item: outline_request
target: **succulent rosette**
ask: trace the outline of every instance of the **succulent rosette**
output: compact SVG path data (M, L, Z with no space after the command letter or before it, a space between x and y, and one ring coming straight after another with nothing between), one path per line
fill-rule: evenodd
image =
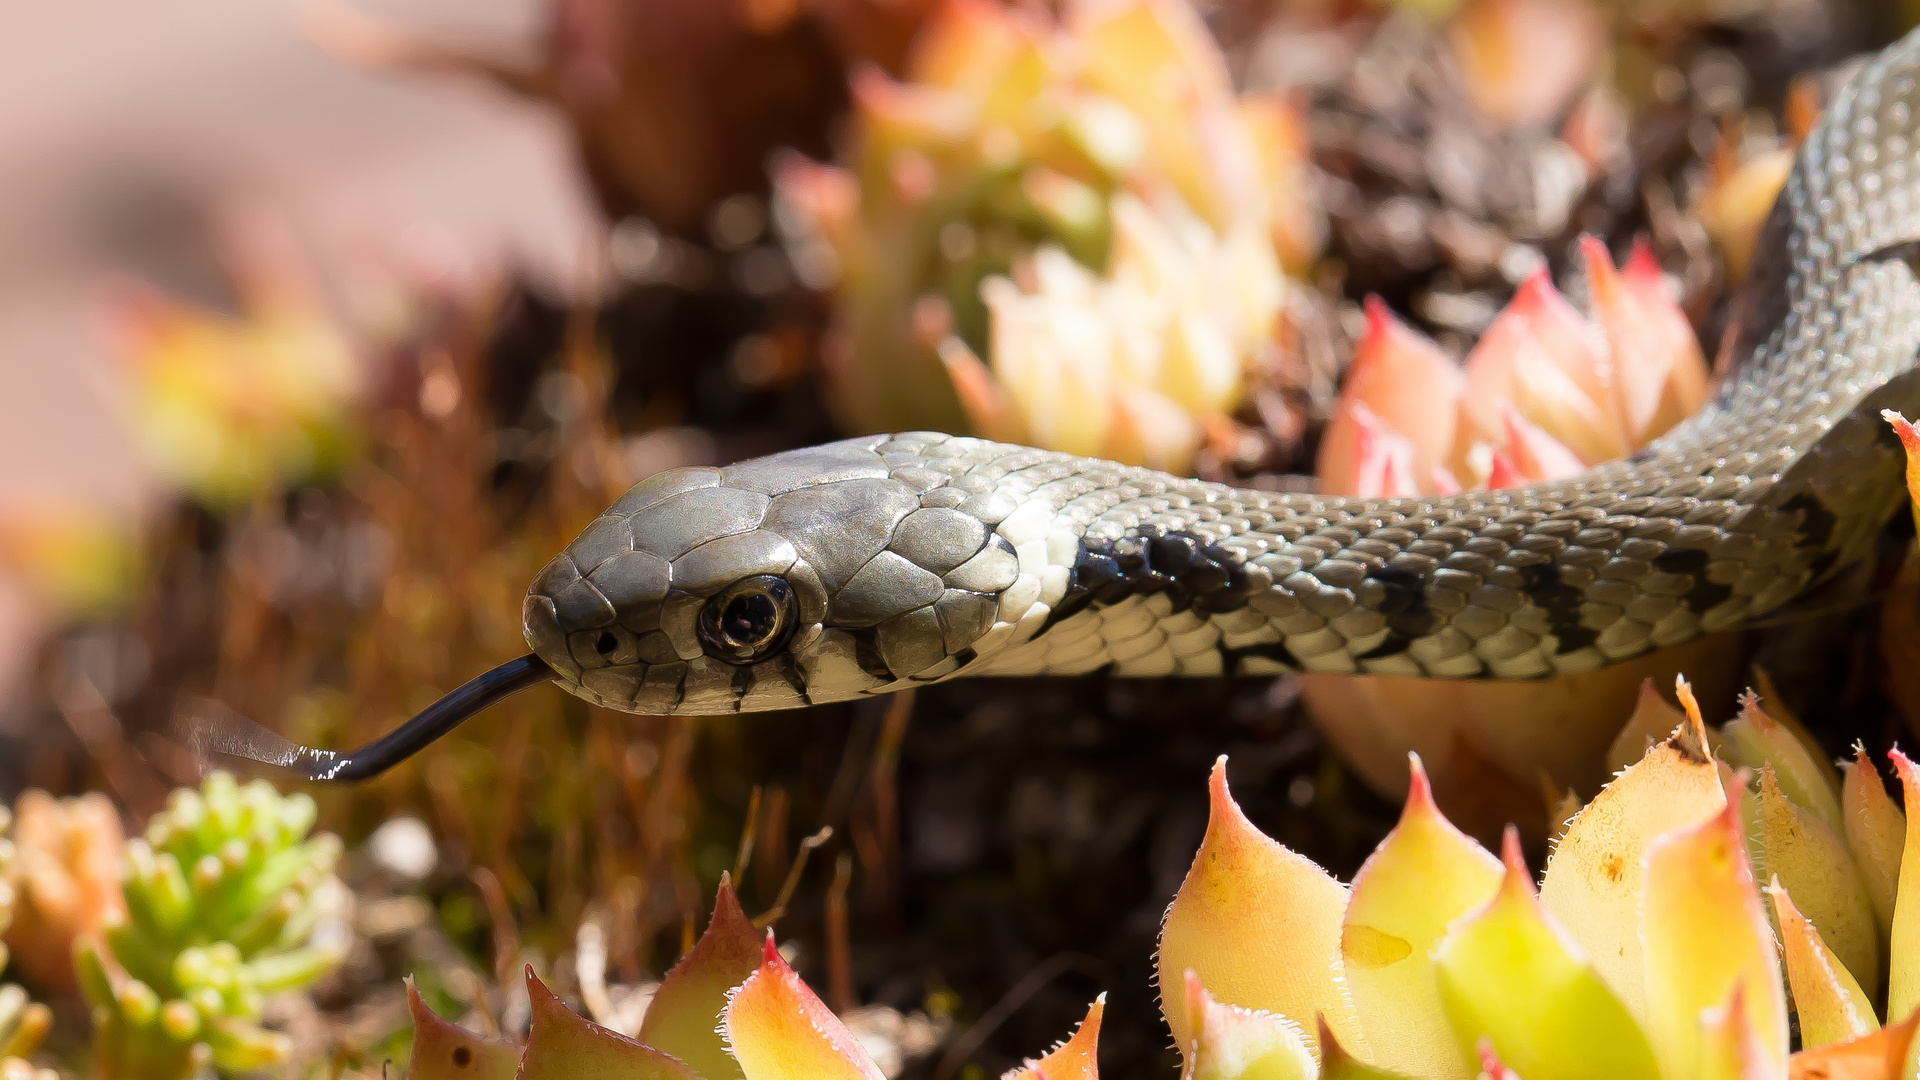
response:
M1308 263L1319 246L1319 213L1303 182L1304 146L1296 115L1282 101L1235 95L1221 52L1183 0L1079 0L1058 17L974 0L949 0L925 25L898 81L870 68L854 75L855 127L847 163L829 167L791 156L775 169L783 226L801 277L836 293L835 331L824 350L829 400L847 430L962 427L1071 450L1184 469L1201 441L1203 424L1238 404L1249 363L1272 343L1286 269Z
M102 1078L173 1080L213 1067L223 1072L252 1072L283 1062L289 1050L287 1037L259 1025L267 994L307 987L343 959L345 940L327 925L343 915L348 894L332 872L342 849L332 834L309 835L317 813L312 799L302 794L282 796L263 780L240 785L227 773L215 772L197 789L177 789L140 838L126 844L123 867L124 912L108 919L100 935L80 939L74 961L81 988L95 1012L95 1070Z

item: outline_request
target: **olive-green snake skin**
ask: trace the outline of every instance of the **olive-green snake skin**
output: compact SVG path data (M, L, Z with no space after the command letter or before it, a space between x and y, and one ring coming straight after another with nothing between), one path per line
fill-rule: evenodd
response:
M1086 673L1199 676L1290 671L1515 679L1585 671L1738 624L1783 605L1864 552L1903 499L1900 448L1878 412L1920 405L1914 370L1920 335L1920 284L1911 263L1920 237L1920 34L1892 46L1854 79L1808 136L1759 244L1754 280L1738 309L1737 368L1702 411L1638 454L1560 482L1431 498L1373 500L1241 490L1093 459L926 432L864 437L717 468L676 469L640 482L538 575L524 602L524 633L535 654L487 673L375 746L341 755L255 737L226 739L213 747L339 780L371 775L498 697L548 679L602 706L648 714L708 714L780 709L860 697L960 676Z

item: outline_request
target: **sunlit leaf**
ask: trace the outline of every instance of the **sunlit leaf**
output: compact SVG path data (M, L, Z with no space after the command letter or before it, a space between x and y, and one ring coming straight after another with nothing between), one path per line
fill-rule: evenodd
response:
M1356 347L1339 401L1323 435L1315 470L1327 493L1351 494L1358 479L1359 425L1352 411L1355 404L1367 407L1385 429L1410 440L1414 451L1412 473L1418 480L1429 476L1436 465L1443 465L1453 447L1464 380L1456 363L1433 342L1400 321L1379 297L1368 297L1366 330Z
M1880 416L1892 426L1904 448L1906 457L1905 478L1910 500L1910 508L1917 527L1920 527L1920 433L1907 419L1897 412L1889 409L1883 410Z
M1587 270L1593 315L1606 336L1616 368L1613 375L1630 442L1638 446L1694 412L1705 398L1707 374L1704 358L1687 316L1667 291L1661 271L1643 242L1636 243L1624 267L1616 271L1604 243L1592 236L1583 236L1580 243Z
M1404 1075L1376 1068L1359 1058L1343 1044L1340 1037L1330 1028L1324 1015L1317 1018L1315 1035L1317 1043L1323 1050L1318 1080L1404 1080Z
M1787 890L1776 881L1766 890L1773 903L1781 933L1783 958L1787 973L1802 1046L1811 1049L1848 1040L1879 1028L1872 1006L1861 987L1824 942L1818 930L1794 905Z
M724 1014L723 1027L728 1044L747 1080L885 1080L858 1041L779 955L771 932L765 939L761 964L731 996Z
M1750 1025L1746 983L1738 982L1724 1003L1701 1011L1699 1018L1701 1055L1693 1070L1685 1074L1701 1080L1778 1080L1785 1071L1784 1052L1776 1059Z
M1883 938L1891 935L1906 833L1906 816L1887 794L1882 776L1863 747L1855 744L1855 761L1843 765L1842 802L1846 841L1860 871Z
M1186 1013L1184 972L1192 969L1216 1000L1296 1018L1323 1014L1348 1047L1365 1047L1353 1007L1341 984L1340 927L1349 892L1319 867L1263 834L1248 820L1228 793L1224 755L1216 762L1210 778L1210 819L1201 845L1163 923L1156 969L1162 1007L1178 1047L1189 1048L1192 1033Z
M1742 714L1722 727L1729 764L1748 767L1758 773L1764 767L1771 767L1783 794L1797 805L1815 815L1836 833L1844 829L1840 802L1832 782L1831 771L1821 764L1817 749L1810 747L1761 709L1756 695L1748 694L1742 698Z
M410 979L406 983L408 1006L413 1022L413 1047L407 1073L410 1080L513 1080L519 1070L522 1054L521 1047L510 1042L484 1038L441 1018L428 1008Z
M1417 755L1411 755L1411 783L1400 821L1355 874L1341 934L1341 950L1348 987L1376 1066L1433 1077L1471 1077L1471 1062L1460 1050L1441 1004L1430 953L1455 918L1484 903L1501 881L1501 863L1448 822L1435 805L1428 780Z
M1721 811L1727 803L1717 767L1707 751L1705 726L1695 714L1679 731L1654 747L1599 793L1572 822L1551 856L1540 890L1540 900L1578 942L1606 984L1637 1019L1645 1016L1646 982L1639 913L1645 852L1651 840L1670 829L1696 824Z
M1920 1017L1911 1017L1904 1021L1846 1042L1797 1053L1789 1060L1788 1080L1896 1080L1910 1075L1906 1069Z
M1502 439L1501 404L1508 403L1591 463L1625 455L1631 448L1614 411L1603 340L1592 325L1561 296L1544 264L1518 288L1511 302L1495 318L1464 361L1469 390L1461 405L1477 436L1493 443ZM1633 761L1645 747L1636 745ZM1657 733L1656 740L1672 729Z
M744 981L761 964L761 938L742 910L729 878L722 877L709 925L695 945L665 976L647 1009L638 1033L639 1040L685 1061L707 1080L738 1080L743 1075L739 1064L725 1049L717 1028L730 991Z
M1826 823L1787 797L1782 791L1771 766L1760 772L1759 829L1763 866L1794 896L1805 897L1804 911L1848 971L1862 984L1878 986L1880 975L1880 946L1876 921L1864 885L1843 840Z
M673 1056L598 1025L572 1012L527 968L526 975L531 1011L531 1026L519 1073L520 1080L700 1080L699 1074Z
M1649 677L1643 680L1635 709L1608 749L1606 757L1607 768L1616 773L1639 761L1652 747L1671 736L1685 720L1684 714L1661 697L1653 679Z
M1891 1023L1904 1020L1913 1015L1920 1002L1920 815L1908 814L1898 884L1898 894L1893 917L1890 950L1890 972L1886 1019ZM1905 806L1920 807L1920 769L1896 748L1889 755L1902 784Z
M1461 1048L1489 1045L1504 1063L1529 1080L1628 1080L1659 1077L1648 1042L1618 998L1604 985L1580 949L1538 901L1514 831L1509 831L1504 849L1505 873L1494 896L1482 907L1459 920L1434 951L1434 962L1442 1000Z
M1703 1011L1723 1004L1739 985L1745 1022L1768 1056L1765 1075L1772 1075L1783 1066L1788 1050L1788 1028L1775 943L1753 880L1737 803L1729 803L1720 813L1703 822L1666 833L1648 844L1642 905L1647 1014L1643 1024L1667 1076L1687 1076L1706 1051L1700 1018Z
M1103 993L1091 1005L1087 1015L1073 1035L1038 1060L1030 1060L1022 1067L1008 1072L1001 1080L1098 1080L1097 1053L1099 1032L1106 999Z
M1277 1014L1218 1003L1207 994L1195 972L1186 972L1187 1015L1192 1018L1194 1032L1186 1080L1312 1080L1319 1072L1299 1024Z

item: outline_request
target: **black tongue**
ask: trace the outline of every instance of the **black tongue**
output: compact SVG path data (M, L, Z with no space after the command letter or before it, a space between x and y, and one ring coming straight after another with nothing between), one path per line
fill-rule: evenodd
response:
M353 782L374 777L412 756L462 722L515 693L551 679L553 670L536 655L528 654L498 666L463 684L378 740L350 751L321 750L296 743L215 701L199 698L176 714L169 733L172 739L203 759L224 758L246 760L285 770L305 779L322 782Z

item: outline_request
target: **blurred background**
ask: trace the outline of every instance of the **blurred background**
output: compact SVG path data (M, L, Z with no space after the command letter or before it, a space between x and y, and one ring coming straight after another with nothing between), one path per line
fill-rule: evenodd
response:
M1408 387L1428 359L1477 379L1510 303L1537 353L1662 326L1652 399L1696 404L1733 299L1794 146L1852 64L1920 19L1910 4L1800 0L1082 0L1010 5L988 0L95 0L0 10L0 794L101 790L135 827L198 765L159 735L177 713L220 704L317 746L360 744L475 673L520 652L519 598L533 572L627 485L666 467L718 463L861 432L928 427L1032 443L1248 485L1386 494L1521 482L1628 449L1581 441L1583 399L1535 386L1485 452L1428 451L1421 406L1342 375L1365 355ZM1205 824L1204 771L1230 752L1236 792L1260 826L1344 876L1393 822L1393 781L1335 755L1306 714L1357 707L1303 680L1122 681L1096 678L946 684L892 700L733 720L626 717L542 688L512 700L376 783L314 793L348 847L358 940L309 1013L277 1018L300 1042L302 1067L377 1073L406 1037L402 974L475 1026L525 1024L521 962L615 1027L698 930L722 871L797 950L796 965L898 1076L996 1075L1071 1027L1095 992L1111 994L1102 1055L1118 1077L1172 1068L1150 978L1157 924ZM1786 697L1834 741L1891 737L1870 614L1855 613L1727 654L1725 669L1770 654ZM1489 815L1547 815L1535 775L1473 773L1497 748L1457 754L1454 787L1501 791Z

